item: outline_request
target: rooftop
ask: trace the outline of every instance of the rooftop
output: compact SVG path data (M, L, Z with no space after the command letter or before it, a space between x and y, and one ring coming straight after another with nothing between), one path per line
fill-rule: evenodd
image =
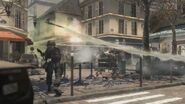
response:
M40 18L42 18L53 12L61 12L67 14L76 15L77 16L81 16L81 10L80 9L78 0L61 0L60 2L51 8L43 14Z
M166 31L155 32L157 33L150 34L150 38L164 37L172 37L171 33L172 35L172 30L164 30ZM178 29L174 30L176 31L176 36L184 36L185 30L183 29Z

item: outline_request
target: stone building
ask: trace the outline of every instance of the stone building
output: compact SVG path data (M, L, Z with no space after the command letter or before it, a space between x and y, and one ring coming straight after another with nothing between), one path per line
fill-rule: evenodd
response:
M28 27L29 37L33 39L34 39L34 38L37 34L35 30L35 26L33 25L37 25L37 20L36 22L37 18L39 18L41 16L47 11L61 1L63 0L28 0L28 12L29 16L28 23L29 29Z
M111 42L119 42L119 44L129 45L133 46L140 47L142 46L143 30L143 11L139 4L135 2L131 2L130 0L80 0L80 7L82 11L82 21L84 28L84 33L95 37L101 39Z
M81 17L81 13L80 9L78 5L78 0L63 0L48 10L42 15L37 19L38 23L36 27L37 36L36 37L35 42L44 40L49 39L58 35L59 37L60 32L58 31L60 28L56 26L50 25L47 23L49 19L49 21L57 24L62 26L63 25L67 26L68 25L72 24L73 20L75 20L80 21Z
M13 58L11 56L15 53L19 54L19 55L25 52L25 46L32 43L30 39L27 38L28 33L27 30L27 21L28 13L27 9L28 5L28 0L17 0L17 1L12 3L11 6L12 6L10 9L10 14L8 17L6 12L1 12L0 19L0 55L0 59L9 60ZM0 7L0 11L4 11L5 5L1 4L3 3L1 1Z

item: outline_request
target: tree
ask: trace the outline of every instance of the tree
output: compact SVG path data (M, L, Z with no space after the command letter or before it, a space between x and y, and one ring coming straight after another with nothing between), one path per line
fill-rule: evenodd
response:
M172 31L172 54L177 54L177 45L176 36L176 32L175 30L176 26L175 26L179 17L180 17L180 10L178 10L177 1L178 0L160 0L159 3L159 7L160 7L158 11L156 12L158 12L160 16L159 17L163 20L165 21L165 19L170 26Z
M150 20L149 22L150 16L150 10L152 3L156 0L137 0L138 4L139 2L141 6L142 4L144 11L144 23L143 38L143 45L144 51L148 51L148 52L150 51L149 40L149 32L150 32L149 28ZM143 59L143 66L144 64L143 68L145 75L145 77L150 78L151 78L152 72L151 61L150 56L144 56ZM151 71L148 71L149 70Z
M143 47L145 51L150 51L149 42L149 31L150 33L149 28L149 23L150 13L150 9L152 2L156 1L154 0L141 0L142 3L144 8L144 14L145 12L144 19L144 24L143 39Z

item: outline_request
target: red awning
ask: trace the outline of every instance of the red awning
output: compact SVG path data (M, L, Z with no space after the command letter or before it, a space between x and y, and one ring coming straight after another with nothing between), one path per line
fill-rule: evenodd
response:
M25 38L22 37L15 34L15 33L7 31L0 31L0 39L4 40L15 41L25 41Z

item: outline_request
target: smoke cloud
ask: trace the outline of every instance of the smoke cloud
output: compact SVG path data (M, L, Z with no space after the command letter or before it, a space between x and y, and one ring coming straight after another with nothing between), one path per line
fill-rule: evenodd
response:
M77 50L75 55L74 58L75 62L79 63L88 62L92 62L98 55L98 50L94 49L96 48L87 47L89 46L85 46L78 48L78 50Z

